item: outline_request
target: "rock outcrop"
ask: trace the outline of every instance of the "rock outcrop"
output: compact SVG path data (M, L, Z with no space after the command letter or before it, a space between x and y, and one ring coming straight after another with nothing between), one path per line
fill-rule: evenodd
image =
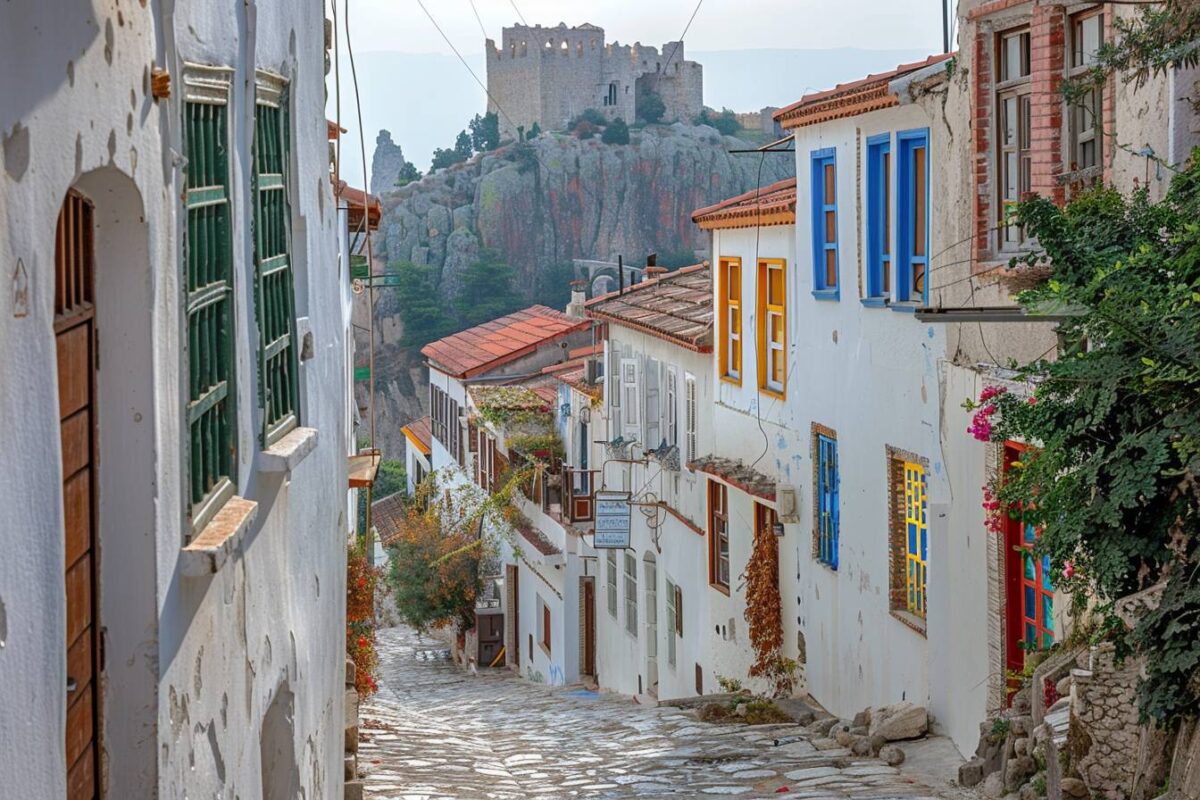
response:
M390 264L407 261L431 267L442 300L455 298L464 272L487 247L515 270L515 284L533 302L546 301L534 294L540 276L577 258L611 260L622 254L628 263L639 263L648 254L706 250L708 236L690 221L693 210L753 188L760 179L764 186L795 173L792 154L733 154L728 151L755 146L745 141L720 135L711 127L677 124L636 130L629 145L605 145L597 138L582 140L566 135L544 134L527 145L507 145L394 190L394 163L402 163L402 155L385 130L378 137L371 190L381 196L385 213L373 245L376 258ZM423 414L427 398L419 354L398 346L396 333L403 325L390 298L376 296L376 436L387 458L402 458L400 426Z
M406 162L403 153L402 148L393 141L390 132L385 129L380 131L376 140L376 146L372 160L370 192L377 195L391 191L395 188L400 172Z

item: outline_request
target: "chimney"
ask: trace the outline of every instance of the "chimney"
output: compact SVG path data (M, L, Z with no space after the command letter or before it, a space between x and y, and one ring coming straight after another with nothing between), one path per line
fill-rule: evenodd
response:
M643 273L642 280L644 282L651 280L668 271L666 268L657 266L657 253L652 253L647 256L646 263Z
M571 292L570 301L566 308L566 315L571 318L578 319L584 318L584 307L586 300L586 291L587 281L576 279L570 282Z

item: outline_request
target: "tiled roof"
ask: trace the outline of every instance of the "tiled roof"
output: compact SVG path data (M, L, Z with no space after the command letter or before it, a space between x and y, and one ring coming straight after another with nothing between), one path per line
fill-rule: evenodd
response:
M557 340L589 326L590 321L571 318L560 312L542 305L536 305L443 338L425 346L421 351L436 368L456 378L471 377L535 351L540 345Z
M707 455L697 459L688 465L690 469L709 474L747 493L774 502L776 480L737 460L711 455Z
M896 105L900 102L888 89L888 84L901 76L950 59L955 53L944 53L930 56L922 61L899 65L893 70L873 75L823 91L806 95L796 102L775 112L773 116L785 129L796 128L860 114Z
M706 261L701 264L683 268L656 278L649 278L620 292L611 293L589 300L585 308L589 316L639 330L699 352L711 352L713 345L712 269Z
M538 411L548 411L549 406L545 398L529 385L506 385L500 386L492 385L484 386L476 385L468 387L467 391L476 407L482 409L490 409L501 412Z
M562 551L547 539L545 535L530 524L523 521L519 521L513 525L521 536L528 542L543 556L551 556L560 555Z
M425 455L430 455L432 438L431 425L431 417L426 415L402 427L401 431L410 442L421 452Z
M406 496L404 492L398 492L371 503L372 523L379 535L379 540L385 545L400 532L402 524L406 516Z
M795 224L796 192L796 179L792 177L764 187L747 192L693 212L692 219L703 229L757 227L761 226Z
M351 234L360 228L365 203L369 213L371 229L377 231L382 213L381 201L373 195L369 195L362 190L351 186L345 181L339 181L335 188L337 196L341 199L346 201L348 208L348 222Z

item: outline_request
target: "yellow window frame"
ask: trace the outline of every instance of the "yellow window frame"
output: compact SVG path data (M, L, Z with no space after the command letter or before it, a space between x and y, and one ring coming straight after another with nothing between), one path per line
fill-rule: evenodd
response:
M742 356L742 339L744 331L742 312L742 303L741 258L721 257L718 262L718 295L720 314L719 362L722 380L736 385L741 386L744 367ZM732 320L737 322L736 333L732 333Z
M757 296L757 357L759 392L781 398L786 398L787 372L787 304L786 261L782 259L760 259L758 265ZM779 303L771 303L770 280L774 271L778 271L779 283ZM772 366L771 359L773 348L780 352L780 373L777 380L773 381L770 372ZM780 315L779 342L773 339L769 323L771 315Z
M907 612L925 620L927 613L927 560L928 544L927 491L925 470L922 464L906 461L903 463L904 481L905 523L905 590Z

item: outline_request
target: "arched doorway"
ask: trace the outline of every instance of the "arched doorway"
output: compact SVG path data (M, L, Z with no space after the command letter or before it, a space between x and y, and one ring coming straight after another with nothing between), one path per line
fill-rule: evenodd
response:
M56 231L54 317L61 434L65 553L67 709L65 732L68 798L152 796L157 793L157 700L159 653L156 592L156 501L160 497L156 471L153 327L154 283L150 268L149 232L140 195L131 178L110 166L84 175L68 193L61 208Z
M65 687L67 708L65 742L68 798L91 798L99 796L100 735L102 731L98 676L101 668L99 646L98 529L95 370L96 357L95 278L93 204L80 193L72 189L61 207L56 229L54 319L57 358L65 547L66 637L67 682Z

